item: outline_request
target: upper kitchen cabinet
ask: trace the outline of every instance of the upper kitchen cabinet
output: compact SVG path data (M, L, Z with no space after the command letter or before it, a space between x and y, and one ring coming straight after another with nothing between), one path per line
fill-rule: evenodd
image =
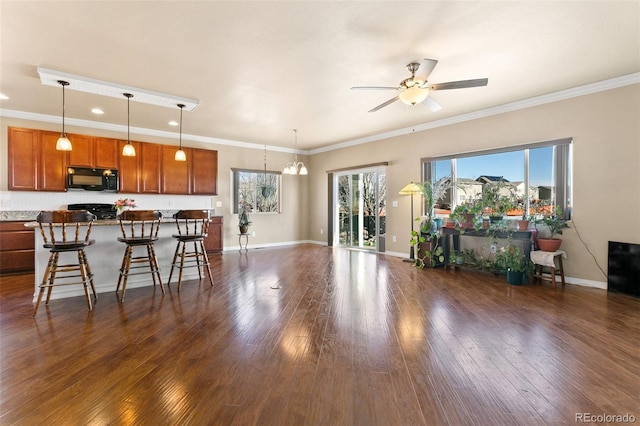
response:
M69 135L69 139L71 140L73 149L68 154L68 166L113 169L118 169L118 141L114 139L96 137L80 135Z
M136 155L140 156L139 183L141 193L160 193L161 164L162 162L162 145L147 143L140 143L140 149L136 149Z
M191 149L191 193L198 195L217 195L217 166L218 164L217 151L213 150Z
M187 161L176 161L175 156L178 147L172 146L162 145L162 193L169 194L190 194L190 188L189 171L191 163L192 150L187 148L183 148L187 157Z
M39 157L37 161L38 181L37 190L46 191L66 191L66 171L67 167L66 160L66 152L56 150L56 145L57 141L60 136L59 132L40 131L40 142Z
M66 152L56 150L56 143L61 133L8 127L8 190L40 191L66 191Z
M37 187L37 161L39 149L39 131L36 130L8 127L8 190L36 191Z
M130 193L136 193L140 192L140 167L141 143L132 141L131 143L134 147L137 154L135 157L128 157L120 155L118 168L119 180L119 192ZM118 143L117 153L121 153L123 148L127 141L119 140Z

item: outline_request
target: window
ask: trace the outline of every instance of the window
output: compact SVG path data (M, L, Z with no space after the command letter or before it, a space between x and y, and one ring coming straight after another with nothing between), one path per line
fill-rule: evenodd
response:
M280 187L281 173L279 172L232 169L233 177L233 192L234 202L233 213L237 214L239 206L243 205L247 210L253 213L280 213Z
M444 179L451 182L450 189L436 207L436 211L445 214L459 204L476 200L481 196L484 184L500 181L506 182L515 193L523 208L532 213L533 205L538 209L535 213L552 213L558 206L569 220L571 216L571 139L560 139L508 148L461 154L443 157L421 159L423 179L434 183Z

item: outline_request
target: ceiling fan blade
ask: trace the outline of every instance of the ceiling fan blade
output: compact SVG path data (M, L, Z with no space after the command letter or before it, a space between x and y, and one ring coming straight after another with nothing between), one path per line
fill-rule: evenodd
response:
M382 108L387 106L396 101L399 100L399 96L398 95L381 104L368 111L369 112L374 112Z
M352 90L398 90L398 87L377 86L376 86L359 86L355 87L351 87Z
M434 84L427 85L433 90L444 90L464 88L468 88L481 86L485 86L489 83L487 77L482 79L478 79L457 81Z
M432 72L436 65L437 65L438 61L433 59L424 59L421 65L416 74L418 76L427 80L429 76Z
M429 97L427 97L423 103L430 111L435 112L441 109L442 108L440 104L435 101L430 95Z

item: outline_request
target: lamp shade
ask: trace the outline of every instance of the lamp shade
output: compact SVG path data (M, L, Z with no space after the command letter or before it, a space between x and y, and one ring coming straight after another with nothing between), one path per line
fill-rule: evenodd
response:
M128 157L135 157L136 155L135 149L133 145L129 142L123 146L122 155Z
M56 150L63 151L72 151L72 145L70 141L67 137L66 134L62 134L58 140L57 141L56 146Z
M186 161L186 152L181 149L180 149L176 151L174 159L176 160L174 161Z
M408 88L399 94L400 100L406 104L411 105L415 105L424 101L428 97L429 93L429 88L421 88L416 85Z
M401 189L399 192L400 195L410 195L415 194L422 193L422 189L421 189L420 185L417 184L413 182L411 182Z

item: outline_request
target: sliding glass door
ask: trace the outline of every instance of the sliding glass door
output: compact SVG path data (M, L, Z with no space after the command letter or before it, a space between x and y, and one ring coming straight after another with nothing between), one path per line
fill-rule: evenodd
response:
M334 241L337 241L339 246L384 251L384 242L386 207L386 198L385 169L354 170L336 174L334 182L335 210L333 228L335 232Z

